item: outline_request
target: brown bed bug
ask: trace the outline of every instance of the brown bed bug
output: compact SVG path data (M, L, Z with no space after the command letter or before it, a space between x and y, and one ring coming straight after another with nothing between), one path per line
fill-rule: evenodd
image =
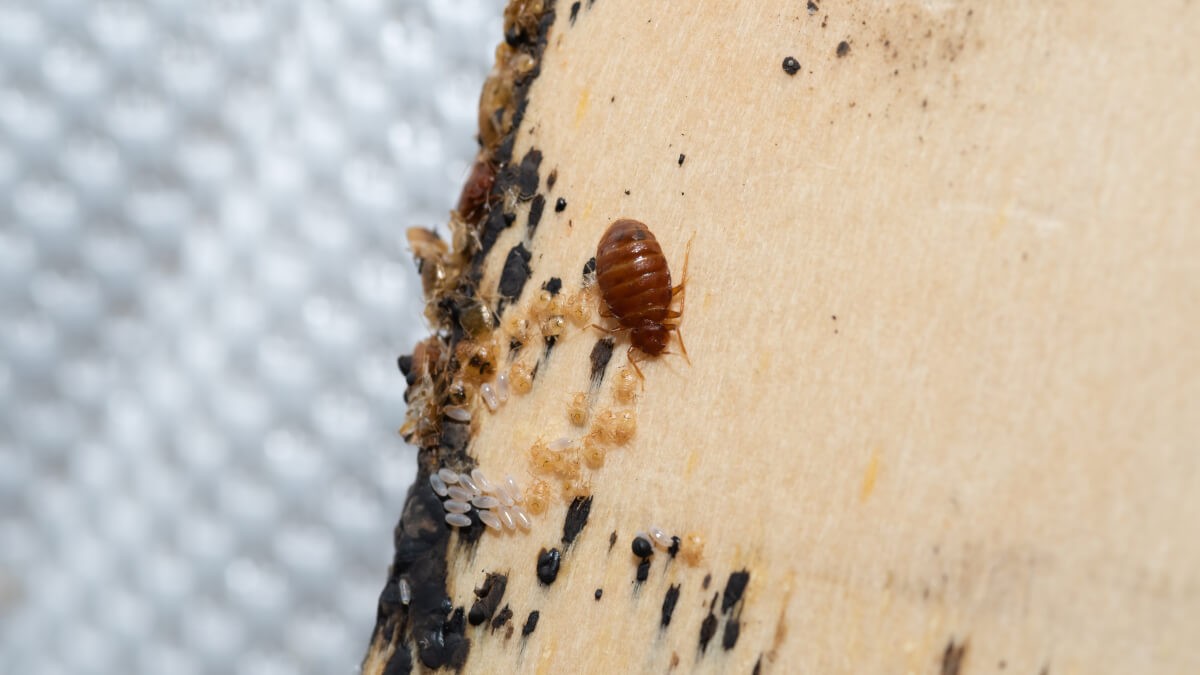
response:
M613 222L601 237L596 254L596 279L609 314L600 313L616 319L621 327L611 332L628 328L630 335L629 361L641 377L641 372L634 357L634 348L646 355L655 356L665 353L671 331L675 332L685 359L687 355L677 320L682 316L690 243L685 258L683 279L678 286L673 286L668 263L655 236L643 222L623 218ZM671 310L671 304L677 296L680 300L679 310Z

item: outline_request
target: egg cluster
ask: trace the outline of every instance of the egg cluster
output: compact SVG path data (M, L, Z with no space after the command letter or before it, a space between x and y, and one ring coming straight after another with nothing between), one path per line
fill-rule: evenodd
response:
M455 527L468 527L473 522L469 514L474 510L479 520L485 525L495 530L529 530L532 525L529 515L522 505L525 499L515 480L511 475L495 483L489 481L481 470L476 468L469 473L460 473L447 468L442 468L428 478L431 486L437 496L442 497L446 523Z

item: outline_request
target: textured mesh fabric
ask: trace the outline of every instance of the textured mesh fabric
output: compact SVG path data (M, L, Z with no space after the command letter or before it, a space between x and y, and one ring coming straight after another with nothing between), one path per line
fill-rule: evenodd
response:
M0 673L338 673L358 670L391 553L391 532L414 468L413 454L395 434L404 414L403 383L394 359L424 333L418 286L402 235L407 225L443 225L474 153L475 108L500 30L501 0L141 0L0 0L0 577Z

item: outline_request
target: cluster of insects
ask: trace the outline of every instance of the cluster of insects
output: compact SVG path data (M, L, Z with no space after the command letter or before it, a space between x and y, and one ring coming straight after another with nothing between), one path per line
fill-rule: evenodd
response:
M666 353L672 333L678 338L681 353L687 358L678 323L682 316L687 257L684 262L684 281L674 286L663 251L651 231L641 222L621 218L610 225L597 246L595 274L573 293L558 292L558 287L540 290L524 307L511 307L497 330L473 331L464 324L469 337L460 341L453 353L458 366L449 394L450 404L442 412L453 421L470 422L473 392L487 409L495 413L513 395L525 395L532 390L537 350L522 349L524 345L561 338L570 326L580 330L590 326L609 333L629 334L628 363L616 369L610 378L613 407L596 410L596 391L571 393L565 401L566 420L577 432L548 441L538 438L526 450L527 468L533 479L528 489L520 493L510 477L491 492L485 489L469 494L472 477L453 485L448 479L452 472L430 478L436 493L447 498L447 523L460 527L470 525L469 509L477 509L480 520L493 529L526 529L522 523L546 510L555 491L566 501L590 494L589 472L602 468L610 451L629 444L637 433L636 402L645 378L637 363ZM701 538L689 534L684 551L698 557L704 545ZM680 538L653 537L662 531L651 527L650 540L680 550ZM594 324L596 300L602 300L599 315L617 324L610 328ZM508 343L509 367L500 368L502 345Z

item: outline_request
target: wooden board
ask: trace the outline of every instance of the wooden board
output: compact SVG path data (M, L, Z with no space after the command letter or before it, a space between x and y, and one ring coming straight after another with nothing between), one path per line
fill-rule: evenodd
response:
M470 607L486 573L505 573L514 631L468 626L465 672L960 672L1077 673L1200 672L1200 223L1200 47L1200 7L1196 3L866 2L699 2L687 7L624 0L559 4L511 153L542 152L539 189L548 206L531 236L525 202L486 258L478 294L493 303L507 251L521 242L532 252L532 276L511 312L528 311L544 281L557 276L570 294L606 226L620 216L649 224L677 272L693 236L683 333L691 361L670 355L645 362L635 439L590 476L591 514L549 587L536 579L537 552L560 544L566 503L557 499L527 535L484 533L474 545L449 544L447 590L454 606ZM548 356L542 351L534 388L491 413L477 402L469 453L491 477L511 473L527 484L531 443L580 434L565 418L569 395L587 390L596 329L569 326ZM657 552L642 584L629 541L653 523L672 534L699 533L706 543L698 566ZM592 414L611 408L612 373L626 361L621 337ZM722 612L731 573L750 574L744 597ZM679 596L668 626L662 626L664 598L675 587ZM528 637L520 629L534 609L541 619ZM374 655L406 643L376 639ZM785 56L801 64L794 76L784 72Z

